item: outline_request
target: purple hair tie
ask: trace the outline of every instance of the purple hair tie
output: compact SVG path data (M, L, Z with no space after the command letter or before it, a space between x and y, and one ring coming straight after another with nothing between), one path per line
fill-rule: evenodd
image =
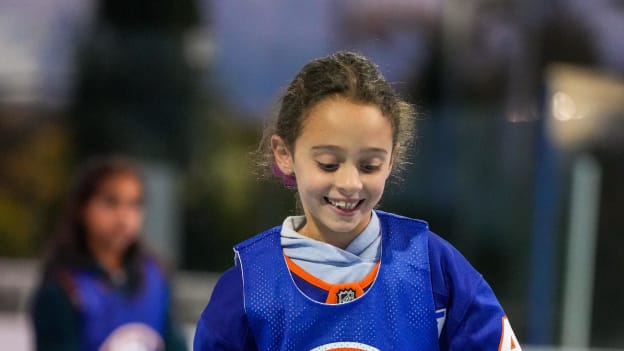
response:
M288 175L284 174L275 162L273 162L272 167L272 171L273 175L279 178L281 178L284 186L289 189L293 189L297 187L296 179L294 175Z

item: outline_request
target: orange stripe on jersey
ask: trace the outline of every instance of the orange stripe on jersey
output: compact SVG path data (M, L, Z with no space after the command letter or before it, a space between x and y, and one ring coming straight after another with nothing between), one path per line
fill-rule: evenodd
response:
M288 256L284 255L289 270L310 284L327 291L331 290L332 284L324 281L314 276L307 272L288 257Z
M380 262L377 262L372 270L361 281L337 284L332 284L322 280L312 275L299 266L293 261L288 256L284 255L289 270L296 275L310 284L327 291L328 292L328 296L325 302L331 304L341 303L350 301L364 294L364 289L371 285L375 279L380 266Z
M381 261L377 262L373 268L366 277L365 277L359 282L360 286L364 289L371 285L374 281L377 275L380 266L380 262Z

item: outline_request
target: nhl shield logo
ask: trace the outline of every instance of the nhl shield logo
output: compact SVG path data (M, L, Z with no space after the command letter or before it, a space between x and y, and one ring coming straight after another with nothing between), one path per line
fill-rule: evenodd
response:
M337 303L339 304L349 302L355 300L356 296L356 294L355 290L349 288L347 289L343 289L338 291L337 294Z

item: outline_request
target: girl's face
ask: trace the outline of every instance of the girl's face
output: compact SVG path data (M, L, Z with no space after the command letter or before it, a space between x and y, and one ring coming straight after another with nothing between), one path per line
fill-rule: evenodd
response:
M373 105L355 103L342 98L330 98L320 102L310 110L304 122L301 134L295 142L294 155L288 150L279 136L273 136L272 144L276 161L282 172L296 175L297 186L307 222L300 231L310 237L332 243L340 247L346 247L369 223L372 210L380 200L384 190L385 183L390 174L393 160L393 143L391 122L382 113L379 108Z
M87 238L92 248L95 244L100 250L111 251L121 254L136 240L142 228L144 215L143 210L143 192L142 185L135 175L124 173L108 177L100 184L98 189L87 203L83 212Z

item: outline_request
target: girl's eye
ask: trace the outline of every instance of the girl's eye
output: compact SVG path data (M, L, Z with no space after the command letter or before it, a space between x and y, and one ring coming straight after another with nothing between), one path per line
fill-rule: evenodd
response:
M108 207L113 208L118 206L119 202L117 198L113 196L104 196L104 197L100 199L101 203L105 206Z
M338 164L330 164L318 162L319 167L323 170L328 172L332 172L337 170L338 168Z
M143 210L144 204L143 198L138 200L132 201L131 206L135 209L139 210Z
M380 170L381 167L377 165L374 165L366 164L361 166L362 171L366 173L371 173Z

